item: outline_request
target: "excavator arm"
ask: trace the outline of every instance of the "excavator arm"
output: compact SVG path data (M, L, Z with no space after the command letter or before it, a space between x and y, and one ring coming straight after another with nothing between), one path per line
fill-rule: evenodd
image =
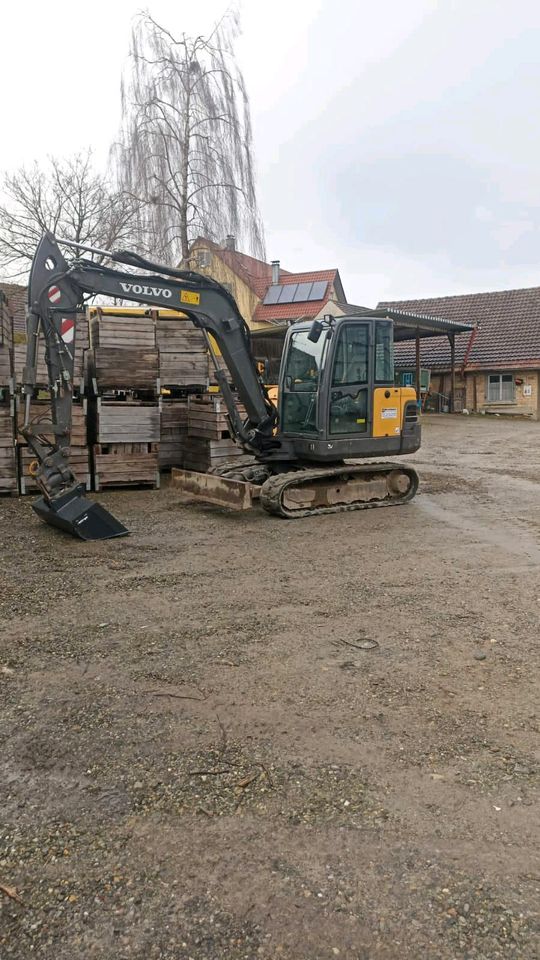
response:
M130 252L113 253L59 240L45 232L37 248L30 272L27 321L27 358L24 373L25 421L22 433L36 456L36 480L43 494L32 506L43 520L85 539L102 539L126 534L127 530L99 504L88 501L69 466L69 453L74 363L74 334L76 323L87 297L100 294L153 306L179 310L204 332L212 356L210 333L217 343L247 416L242 420L226 375L216 366L216 376L226 404L233 434L247 452L262 457L277 444L273 434L278 412L268 396L252 354L249 330L232 296L216 281L190 271L182 271L156 264ZM44 337L51 405L51 423L33 423L30 418L30 401L35 390L37 352L40 335ZM139 275L82 258L65 259L58 244L100 255L118 263L150 272Z

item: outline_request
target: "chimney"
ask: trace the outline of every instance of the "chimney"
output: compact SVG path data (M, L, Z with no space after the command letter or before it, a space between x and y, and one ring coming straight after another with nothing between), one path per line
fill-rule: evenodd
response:
M225 245L226 249L233 251L236 251L235 236L233 235L227 235L225 241Z
M272 272L272 284L278 284L280 281L280 260L275 260L271 262Z

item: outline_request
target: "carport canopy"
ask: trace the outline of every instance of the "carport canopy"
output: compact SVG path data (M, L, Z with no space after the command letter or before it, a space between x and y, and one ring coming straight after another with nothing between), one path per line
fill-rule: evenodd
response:
M416 389L418 402L420 402L421 367L420 362L420 341L425 338L447 336L450 344L451 370L451 385L450 410L454 413L455 379L455 335L472 330L475 325L452 321L439 317L386 308L371 309L347 304L338 304L342 313L337 316L366 317L373 319L392 319L395 342L410 340L416 340ZM268 325L268 329L251 331L256 354L262 348L266 356L276 358L281 356L283 340L290 324ZM298 321L314 318L299 317Z

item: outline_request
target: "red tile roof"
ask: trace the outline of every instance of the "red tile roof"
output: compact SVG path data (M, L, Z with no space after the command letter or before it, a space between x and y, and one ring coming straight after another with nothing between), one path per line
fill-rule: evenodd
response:
M324 297L316 301L303 301L292 303L266 304L262 303L258 305L254 313L253 320L257 322L280 320L295 320L301 317L315 317L326 303L334 295L336 283L341 286L337 269L322 271L314 271L298 273L290 273L285 276L280 276L280 281L283 285L296 284L303 282L325 281L327 285ZM263 300L268 286L259 294Z
M267 321L297 319L301 317L314 317L331 296L345 299L338 269L292 273L280 267L280 277L279 282L283 284L320 281L327 281L327 287L324 298L317 301L283 304L266 305L261 302L255 309L253 320L258 322ZM193 245L202 244L206 245L211 249L239 276L262 302L272 282L272 264L217 244L203 238L198 238Z
M438 316L448 320L477 323L478 327L476 334L466 333L456 336L456 363L459 367L467 359L467 369L491 369L495 368L540 367L540 287L436 298L408 300L379 303L380 307L395 308ZM450 349L447 337L438 337L421 341L421 361L424 366L433 369L450 369ZM415 365L415 348L414 341L396 344L396 363L400 366Z

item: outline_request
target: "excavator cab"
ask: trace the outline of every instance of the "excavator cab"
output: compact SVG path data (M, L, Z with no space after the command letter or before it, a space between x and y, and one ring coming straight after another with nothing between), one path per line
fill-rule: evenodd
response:
M284 348L279 387L279 413L280 435L293 445L295 455L301 459L320 462L380 455L412 453L421 445L415 389L394 387L393 324L391 319L359 315L338 318L327 317L322 321L294 323L288 330Z

